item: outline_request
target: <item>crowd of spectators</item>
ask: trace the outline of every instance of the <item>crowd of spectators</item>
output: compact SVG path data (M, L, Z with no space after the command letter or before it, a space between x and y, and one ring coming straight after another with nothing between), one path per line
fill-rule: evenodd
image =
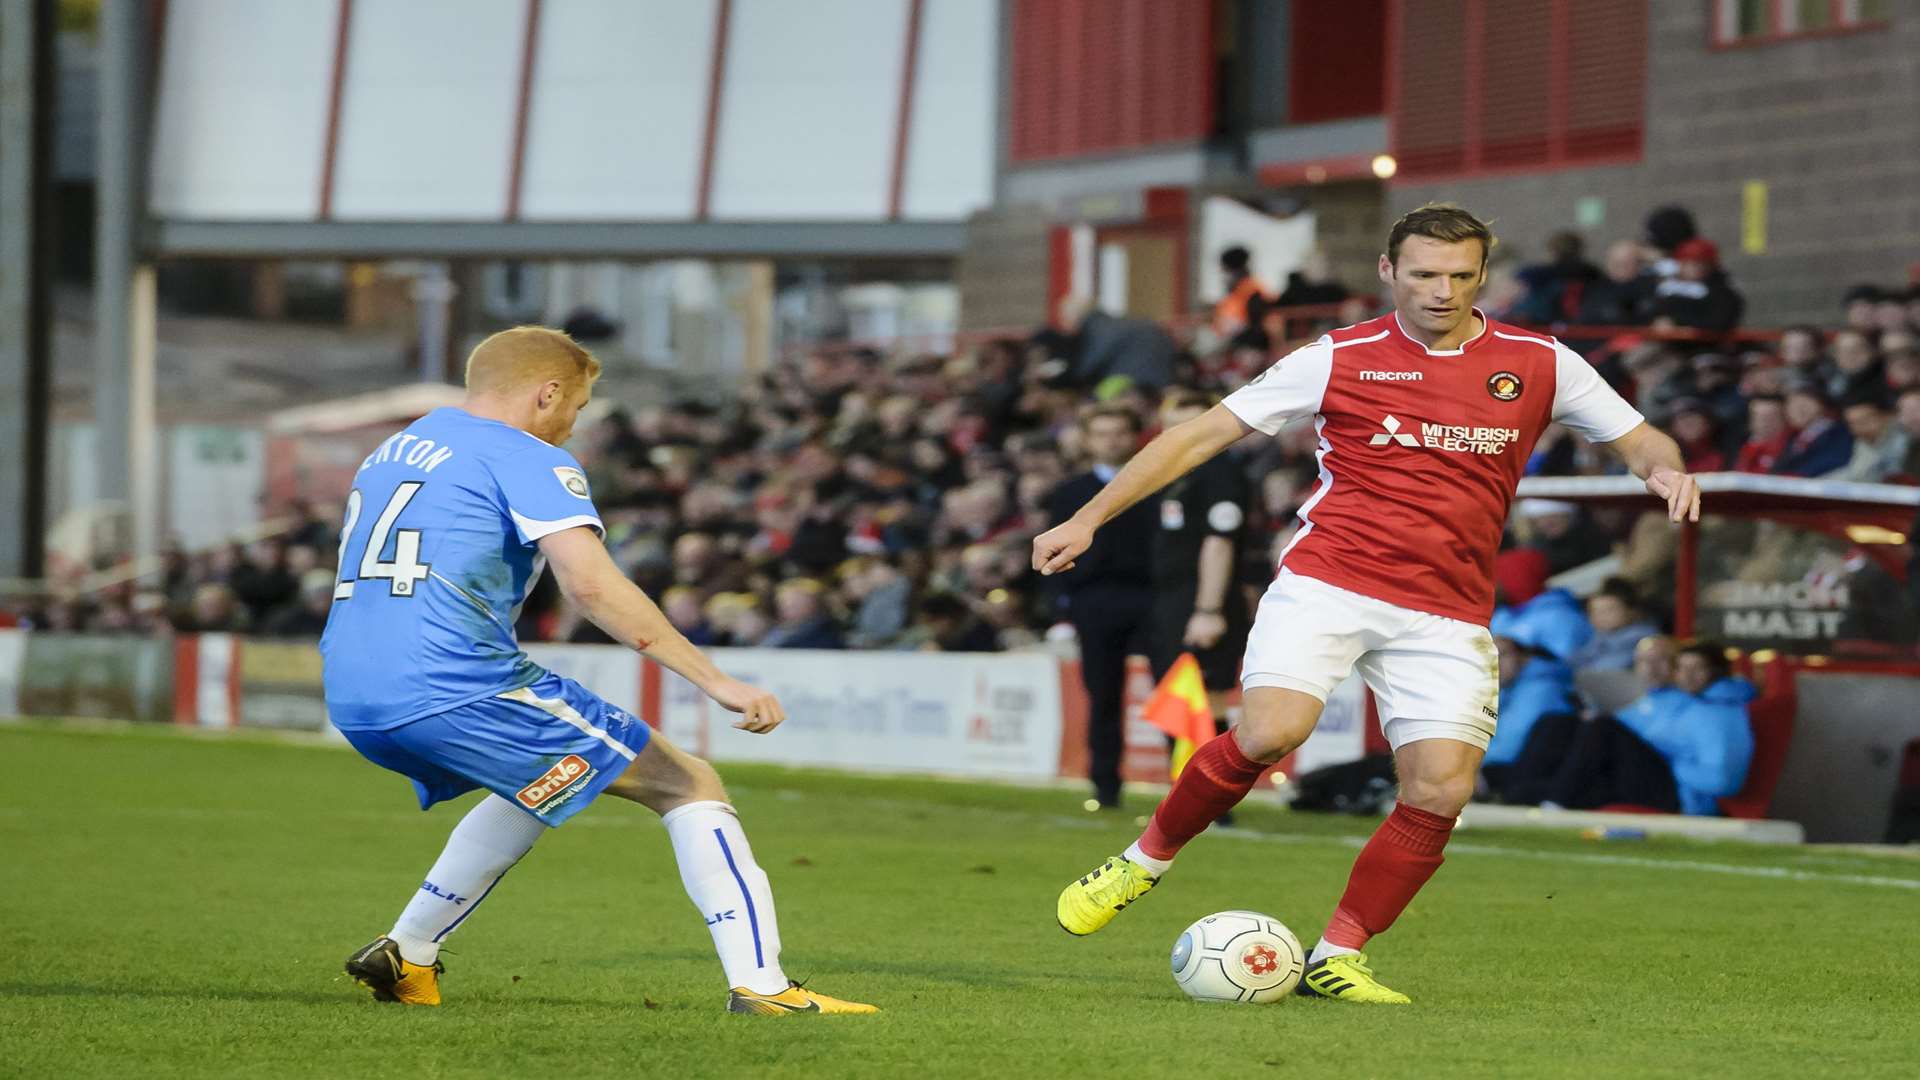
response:
M1275 316L1284 297L1245 287L1242 252L1225 268L1241 302L1204 351L1183 345L1160 326L1065 304L1055 324L1027 339L996 339L952 355L889 356L859 348L817 351L758 376L735 398L628 408L614 401L572 443L590 478L616 560L697 644L975 651L1031 647L1058 633L1059 609L1028 564L1029 539L1048 525L1048 492L1087 465L1082 422L1096 406L1133 410L1149 439L1163 393L1183 387L1224 394L1302 338L1303 327ZM1841 329L1790 328L1776 340L1733 348L1653 333L1615 333L1585 349L1604 375L1683 446L1690 468L1900 482L1920 479L1920 291L1863 286L1846 291ZM312 638L324 623L334 577L334 510L295 507L291 529L271 539L167 556L163 575L84 596L14 606L13 619L46 629L121 632L221 630ZM1612 244L1601 268L1586 264L1576 241L1557 237L1548 261L1513 275L1513 288L1487 291L1489 310L1540 325L1730 326L1741 306L1710 245L1685 216L1658 212L1641 240ZM1592 514L1574 505L1525 499L1517 506L1508 546L1546 575L1622 552L1621 583L1592 598L1591 641L1558 653L1568 663L1625 663L1635 634L1657 628L1668 613L1632 600L1669 594L1673 542L1662 522L1619 511ZM1261 590L1316 476L1311 425L1295 425L1274 439L1255 437L1229 451L1254 482L1243 586ZM602 641L599 631L562 603L549 579L528 600L518 626L524 640ZM1619 468L1607 456L1552 425L1527 464L1529 475L1595 475ZM1339 308L1321 324L1370 316L1367 299L1300 277L1287 290ZM1702 311L1724 308L1736 314L1695 322Z

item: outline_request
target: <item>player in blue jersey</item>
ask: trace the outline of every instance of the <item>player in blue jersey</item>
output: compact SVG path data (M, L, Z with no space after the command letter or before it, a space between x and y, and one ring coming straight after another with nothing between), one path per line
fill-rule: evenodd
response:
M775 696L729 677L683 637L611 560L584 473L563 445L599 374L599 362L563 333L524 326L496 334L477 346L468 362L465 406L434 411L381 444L360 467L347 503L334 603L321 644L328 714L350 743L369 760L411 778L423 809L481 787L491 792L467 813L392 929L350 957L346 971L384 1001L439 1005L439 948L548 828L561 824L604 792L640 803L663 817L687 892L705 919L730 985L729 1010L757 1015L876 1012L873 1006L831 998L789 981L779 964L780 942L772 895L715 770L584 688L535 665L518 646L512 629L518 609L545 565L551 565L565 595L602 629L686 678L739 718L736 728L766 734L785 718Z

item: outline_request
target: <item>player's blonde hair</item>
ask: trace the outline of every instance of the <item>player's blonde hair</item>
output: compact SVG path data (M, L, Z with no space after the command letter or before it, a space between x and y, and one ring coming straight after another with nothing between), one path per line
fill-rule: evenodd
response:
M1386 252L1389 263L1397 267L1398 255L1403 241L1410 236L1419 236L1447 243L1456 243L1478 239L1482 245L1482 265L1483 269L1497 241L1488 225L1460 206L1444 203L1429 203L1403 215L1390 229Z
M571 385L583 380L589 386L601 375L601 364L591 353L563 332L540 326L521 326L495 333L484 340L471 352L466 365L465 382L470 393L483 394L507 392L556 380Z

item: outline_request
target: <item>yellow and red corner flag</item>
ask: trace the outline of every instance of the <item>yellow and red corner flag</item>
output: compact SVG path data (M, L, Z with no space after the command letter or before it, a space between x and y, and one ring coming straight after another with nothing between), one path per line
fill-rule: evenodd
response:
M1144 705L1143 718L1176 740L1171 757L1171 774L1176 779L1192 753L1216 735L1215 725L1198 662L1192 653L1182 653L1168 670Z

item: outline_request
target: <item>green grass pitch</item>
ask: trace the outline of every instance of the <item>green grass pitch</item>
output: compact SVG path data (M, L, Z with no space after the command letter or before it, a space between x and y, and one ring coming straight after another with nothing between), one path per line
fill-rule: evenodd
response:
M390 925L461 811L417 812L407 784L348 753L259 737L0 726L0 1077L74 1077L1120 1077L1915 1077L1920 1067L1920 859L1664 841L1622 845L1464 829L1439 876L1372 954L1381 977L1416 1000L1400 1010L1297 1000L1266 1006L1204 1005L1185 1000L1167 974L1166 954L1179 931L1197 916L1229 907L1268 911L1313 941L1370 823L1250 808L1243 828L1198 839L1160 888L1096 937L1072 940L1052 920L1057 888L1133 838L1133 818L1091 818L1074 808L1078 793L756 767L723 768L758 856L776 886L787 970L829 992L881 1003L881 1017L765 1020L723 1013L725 986L701 920L682 892L663 830L645 810L609 798L547 837L451 940L441 1010L379 1006L338 973L347 953Z

